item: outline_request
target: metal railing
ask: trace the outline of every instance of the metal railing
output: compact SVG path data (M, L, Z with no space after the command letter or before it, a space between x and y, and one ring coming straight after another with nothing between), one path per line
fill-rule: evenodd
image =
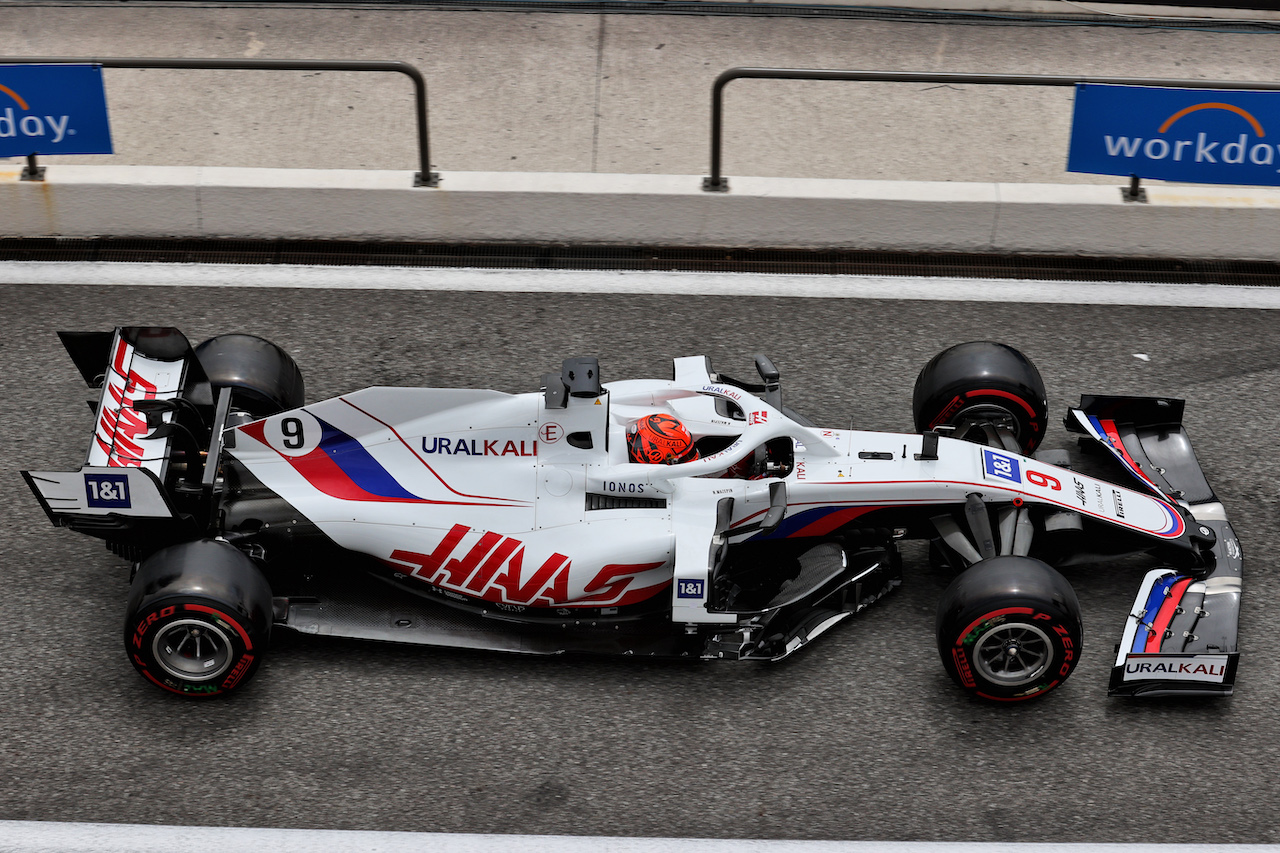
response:
M1137 78L1073 75L1026 75L946 73L735 67L722 72L715 80L712 90L710 176L703 179L702 188L713 193L729 191L728 179L721 174L723 91L728 82L738 79L805 80L810 81L840 80L874 82L935 83L1024 86L1072 86L1082 83L1208 89L1257 90L1280 91L1280 82L1218 81L1155 78ZM1135 177L1128 191L1137 196L1137 181Z
M414 187L437 187L440 179L438 173L431 171L429 153L427 91L425 79L417 67L401 61L315 60L193 59L184 58L88 57L73 58L59 57L0 57L0 64L54 64L99 65L104 68L194 70L270 70L368 72L387 72L404 74L413 81L415 92L416 122L420 168L414 177ZM36 169L33 156L29 161L29 169Z

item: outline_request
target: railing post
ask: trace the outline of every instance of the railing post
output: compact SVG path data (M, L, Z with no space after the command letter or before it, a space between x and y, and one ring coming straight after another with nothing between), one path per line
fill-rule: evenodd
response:
M27 155L27 164L20 174L20 181L43 181L45 176L45 167L38 166L37 159L37 154L33 153Z
M105 68L191 70L269 70L387 72L404 74L412 80L415 88L416 129L418 140L419 170L414 177L414 187L439 187L440 175L430 169L427 91L425 78L416 66L400 61L346 60L277 60L99 57L70 58L64 57L0 57L0 64L95 64Z
M730 80L736 79L735 72L740 69L730 69L719 74L713 86L711 113L711 153L710 176L703 179L702 190L713 192L729 192L728 181L720 175L721 163L723 96L724 87Z
M1096 76L1050 75L1022 75L908 72L744 67L733 67L717 76L712 89L710 176L703 179L702 190L710 192L729 192L728 178L721 174L723 90L729 81L742 78L783 80L788 79L815 81L836 80L886 82L920 82L989 85L1044 86L1073 86L1084 83L1135 86L1210 89L1280 91L1280 83L1251 81L1216 81L1157 78L1131 78ZM1137 201L1141 199L1125 195L1126 200ZM1145 196L1145 191L1136 188L1136 194Z

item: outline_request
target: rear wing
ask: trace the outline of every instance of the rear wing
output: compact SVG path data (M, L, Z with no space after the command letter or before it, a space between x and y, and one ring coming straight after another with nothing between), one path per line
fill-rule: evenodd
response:
M203 515L217 463L205 464L208 441L203 415L191 397L208 396L207 379L186 337L177 329L162 327L123 327L110 332L59 332L59 337L89 387L98 390L97 403L89 402L94 414L94 429L83 465L74 472L21 472L52 523L107 540L108 546L121 555L135 559L177 538ZM226 400L218 400L224 418Z
M1216 538L1211 548L1213 558L1206 571L1190 574L1167 568L1153 570L1145 576L1129 614L1112 670L1109 691L1110 695L1232 695L1238 662L1238 631L1243 559L1239 542L1221 504L1204 476L1182 423L1184 401L1175 399L1083 396L1079 407L1069 409L1064 422L1068 430L1083 434L1101 446L1145 489L1190 511L1204 538Z
M60 333L60 337L90 387L100 387L101 391L96 410L96 423L85 464L94 467L139 467L151 471L163 482L166 477L173 440L171 435L148 437L159 424L173 422L174 412L160 410L151 418L134 406L143 401L175 399L184 391L194 360L189 342L182 333L173 328L127 327L112 332L104 360L100 344L107 333Z

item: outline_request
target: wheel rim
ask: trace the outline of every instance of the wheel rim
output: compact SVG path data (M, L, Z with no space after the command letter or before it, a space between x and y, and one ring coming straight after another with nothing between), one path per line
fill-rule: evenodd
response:
M956 437L963 438L973 429L984 423L1006 428L1021 442L1021 429L1019 421L1011 411L1001 406L988 403L983 403L961 409L949 421L958 426Z
M1046 633L1036 626L1024 623L1008 623L994 627L981 636L975 644L973 652L973 664L986 681L1005 687L1016 687L1035 681L1047 671L1052 661L1053 653L1051 641Z
M198 619L181 619L167 625L157 634L153 642L153 653L156 660L165 671L176 678L191 682L211 681L223 674L231 666L232 648L228 635L216 625Z

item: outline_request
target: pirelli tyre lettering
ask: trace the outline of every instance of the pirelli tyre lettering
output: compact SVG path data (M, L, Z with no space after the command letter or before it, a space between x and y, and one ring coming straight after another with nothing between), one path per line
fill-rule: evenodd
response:
M1026 557L1004 556L983 561L966 570L951 583L939 601L937 620L937 642L945 669L958 684L983 700L1016 701L1039 697L1058 687L1074 670L1082 648L1078 600L1063 576L1045 564Z

